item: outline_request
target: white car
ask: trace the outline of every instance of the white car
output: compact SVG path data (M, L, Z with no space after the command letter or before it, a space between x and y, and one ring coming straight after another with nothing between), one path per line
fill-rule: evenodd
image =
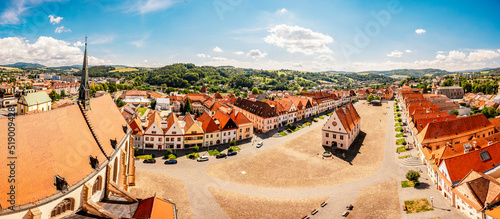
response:
M256 147L259 148L263 146L263 141L261 141L257 143Z
M198 162L207 161L209 160L209 156L202 156L198 158L197 159Z

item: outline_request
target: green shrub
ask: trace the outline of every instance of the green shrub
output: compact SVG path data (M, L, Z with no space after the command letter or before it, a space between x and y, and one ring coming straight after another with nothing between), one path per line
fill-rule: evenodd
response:
M282 136L286 136L287 134L283 131L281 131L278 133Z
M208 152L210 156L214 156L219 154L221 153L217 150L211 150L213 151L208 151Z
M402 127L398 127L394 130L398 132L403 132L403 128Z
M227 150L230 151L228 150L235 151L240 151L241 149L241 148L237 146L232 146L234 147L231 147Z
M402 122L402 119L400 118L398 118L398 122Z
M167 149L166 151L166 155L168 155L173 154L173 153L172 149Z
M319 119L323 119L324 117L323 116L319 116Z
M201 156L197 153L189 153L191 154L187 154L186 157L189 159L194 159L199 157Z
M317 122L319 121L315 118L311 121L316 122Z
M235 144L236 146L236 139L235 141L234 139L230 141L230 145L234 146Z
M199 145L198 147L197 145L193 147L194 151L199 151Z
M409 170L406 175L406 178L411 181L416 182L418 182L419 176L420 178L420 173L416 171L412 170Z
M177 159L177 158L174 154L170 154L169 156L168 154L168 159L173 160Z
M137 152L139 151L139 147L134 147L134 151Z

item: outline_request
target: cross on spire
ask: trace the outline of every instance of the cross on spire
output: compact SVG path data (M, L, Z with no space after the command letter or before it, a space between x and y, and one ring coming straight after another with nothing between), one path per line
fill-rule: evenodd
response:
M79 90L79 96L78 101L82 103L83 107L87 110L90 109L90 93L88 77L88 68L87 47L87 36L85 36L85 45L84 58L82 70L82 75L81 82Z

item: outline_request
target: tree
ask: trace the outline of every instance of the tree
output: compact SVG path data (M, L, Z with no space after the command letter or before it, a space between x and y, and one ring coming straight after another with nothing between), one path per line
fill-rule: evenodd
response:
M252 90L252 94L259 94L260 92L258 88L256 87L255 86Z
M380 100L381 99L380 96L376 95L374 96L374 100Z
M187 98L185 103L184 105L183 112L187 112L191 113L192 111L192 106L189 98Z
M453 85L453 81L449 78L443 82L442 85L443 86L452 86Z
M49 97L53 100L51 101L55 101L59 99L60 99L60 95L54 90L52 90L52 91L49 95Z
M198 151L199 150L199 146L195 146L193 147L194 151Z
M458 116L459 114L458 110L457 109L453 109L450 113L450 115L454 115Z
M116 102L116 104L118 107L122 107L122 106L126 105L126 101L125 103L121 98L118 98Z
M420 178L420 173L416 171L412 170L409 170L406 175L406 178L411 181L416 182L418 182L419 176Z
M68 95L66 95L64 90L65 89L61 90L61 92L60 96L62 97L66 97Z
M152 109L155 109L156 103L156 102L154 99L153 102L152 100L150 104Z
M367 97L367 102L372 102L370 101L374 100L374 96L375 95L371 94Z

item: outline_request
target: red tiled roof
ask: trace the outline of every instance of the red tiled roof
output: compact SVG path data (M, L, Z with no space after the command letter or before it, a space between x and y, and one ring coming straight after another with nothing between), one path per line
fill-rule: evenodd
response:
M215 119L219 121L219 126L221 130L232 129L237 128L237 127L236 123L232 120L230 116L226 114L219 110L218 109L213 117L214 121Z
M470 133L475 133L482 130L494 127L488 119L482 114L478 114L478 115L466 117L462 117L452 120L430 123L419 133L417 137L422 144L432 142L439 141L453 137L462 135Z
M151 197L140 201L136 211L134 214L133 218L138 219L175 219L174 205L171 203L163 199L155 197Z
M500 164L500 143L497 143L488 147L477 150L458 156L442 160L446 165L447 170L452 183L455 183L461 180L472 170L480 172L484 172L493 168ZM480 154L480 152L487 151L491 158L490 160L482 161Z
M412 122L414 122L420 119L427 118L434 118L447 116L450 114L446 111L441 111L437 112L427 113L422 113L416 114L416 113L412 115Z
M204 112L197 120L201 122L202 122L202 127L205 133L211 133L220 131L220 129L215 122L210 116L207 112Z
M420 133L429 123L441 121L446 121L454 119L456 119L456 115L449 115L447 116L438 117L428 118L422 118L415 121L414 126L417 130L417 133Z
M359 115L354 107L351 103L348 103L348 104L344 106L337 109L336 108L336 113L340 120L343 126L346 130L348 132L350 132L359 121L360 119Z
M189 129L195 122L192 115L189 113L187 113L182 120L183 121L187 122L186 123L184 127L184 132L187 132Z

